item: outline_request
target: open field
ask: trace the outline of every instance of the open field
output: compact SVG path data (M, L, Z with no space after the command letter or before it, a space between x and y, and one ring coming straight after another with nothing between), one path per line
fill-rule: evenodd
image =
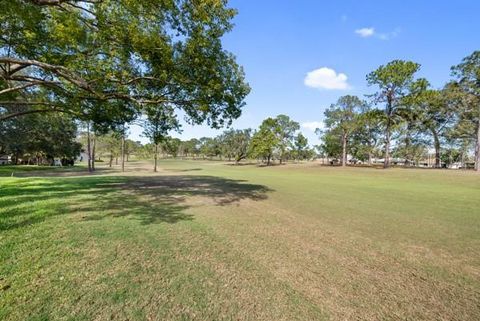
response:
M100 171L98 175L89 176L76 169L74 173L24 172L23 176L41 177L0 178L0 320L480 320L480 176L470 172L454 171L351 168L342 169L307 165L290 165L264 168L226 165L220 162L186 161L162 161L157 176L143 163L129 163L127 172L122 174L115 170Z

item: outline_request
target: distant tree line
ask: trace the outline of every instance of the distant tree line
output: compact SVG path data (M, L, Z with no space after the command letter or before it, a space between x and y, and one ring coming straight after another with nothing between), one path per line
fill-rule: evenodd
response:
M170 137L169 131L181 129L175 118L163 113L152 118L148 118L143 122L144 130L144 135L150 139L150 143L144 145L127 139L124 143L124 150L127 154L126 161L128 161L128 154L134 154L139 159L154 159L154 171L157 171L157 158L162 157L204 159L216 159L235 162L237 164L246 159L262 161L269 165L276 159L280 164L288 160L299 161L313 159L316 155L315 151L309 147L307 138L298 132L300 125L285 115L279 115L274 118L266 118L257 130L247 129L229 129L215 137L209 137L195 138L183 141L178 138ZM114 159L116 165L123 152L121 148L122 143L121 136L112 132L105 135L96 136L90 140L95 143L93 149L97 158L103 161L102 158L107 157L111 167ZM87 145L86 133L82 133L81 139L83 146Z
M434 167L444 167L456 162L461 162L463 167L469 161L478 172L480 164L480 51L476 51L457 65L451 68L453 79L440 89L433 89L425 78L415 78L415 74L419 71L420 65L411 61L394 60L367 75L367 83L379 90L365 100L349 95L341 97L325 111L325 129L316 129L322 140L319 151L326 156L338 159L343 166L347 165L347 155L351 155L354 161L360 161L371 164L373 158L382 158L384 167L389 167L394 159L401 159L406 166L413 165L425 159L431 149L434 154ZM474 155L473 159L469 158L472 150Z

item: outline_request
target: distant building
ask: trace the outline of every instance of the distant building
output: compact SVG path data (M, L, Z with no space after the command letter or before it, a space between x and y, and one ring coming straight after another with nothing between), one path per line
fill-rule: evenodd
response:
M88 161L88 154L85 152L81 152L80 155L78 155L75 161L80 162L84 161Z
M4 165L11 164L12 160L11 156L7 155L0 155L0 165Z
M462 167L462 163L458 162L454 163L453 163L448 166L449 169L461 169Z

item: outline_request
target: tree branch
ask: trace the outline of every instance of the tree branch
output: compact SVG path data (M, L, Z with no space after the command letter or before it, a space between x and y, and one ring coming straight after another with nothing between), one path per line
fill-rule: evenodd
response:
M5 115L0 115L0 122L5 121L12 118L28 115L33 114L45 113L56 112L61 112L63 113L76 114L71 111L63 109L55 108L51 108L53 109L39 109L24 111L14 113Z
M0 90L0 95L8 93L17 91L31 87L35 86L39 83L29 83L24 85L13 87L12 87L2 90Z
M0 63L5 63L23 66L27 67L30 66L34 66L42 69L48 71L52 72L58 76L79 87L83 89L92 93L95 93L85 80L78 76L74 74L66 68L62 66L45 63L35 60L26 59L24 60L15 58L5 57L0 57Z

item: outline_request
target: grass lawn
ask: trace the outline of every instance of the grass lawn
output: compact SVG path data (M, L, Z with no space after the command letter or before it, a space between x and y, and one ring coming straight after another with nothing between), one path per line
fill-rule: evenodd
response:
M0 320L480 320L480 176L470 172L455 171L348 168L344 169L306 165L290 165L265 168L226 165L219 162L187 161L161 161L161 172L155 175L141 163L130 163L128 172L105 171L91 177L78 170L65 176L66 170L24 173L25 177L0 177Z
M73 167L56 167L48 166L26 165L19 165L15 166L11 165L0 165L0 177L14 177L31 176L37 174L41 175L46 174L70 173L85 170L85 165L77 165Z

